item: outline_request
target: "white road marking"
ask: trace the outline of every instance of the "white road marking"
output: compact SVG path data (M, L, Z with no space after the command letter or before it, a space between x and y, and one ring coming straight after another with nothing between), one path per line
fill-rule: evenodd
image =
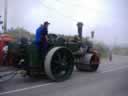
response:
M51 85L56 83L48 83L46 84L38 85L24 88L19 89L15 90L13 90L5 92L0 93L0 95L5 95L9 94L14 93L25 91L38 88L41 87ZM125 67L121 67L109 70L101 72L104 73L120 70L123 69L128 68L128 66L123 66Z
M98 67L103 70L101 71L105 70L108 70L115 69L115 67L118 68L122 67L121 66L121 64L116 66L115 65L113 66L102 66ZM128 65L124 65L127 66L128 66Z
M123 67L116 68L109 70L101 72L104 73L115 71L123 69L128 68L128 66L125 66Z
M49 83L45 84L39 85L28 87L15 90L13 90L5 92L0 93L0 95L7 95L8 94L20 92L28 90L37 88L50 85L55 84L53 83Z

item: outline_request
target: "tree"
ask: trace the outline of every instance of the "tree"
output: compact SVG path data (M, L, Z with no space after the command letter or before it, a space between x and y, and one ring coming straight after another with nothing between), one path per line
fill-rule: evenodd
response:
M7 33L8 34L9 34L14 37L14 38L19 39L23 37L28 38L30 40L34 38L34 34L31 33L27 30L23 28L17 27L19 28L10 28Z

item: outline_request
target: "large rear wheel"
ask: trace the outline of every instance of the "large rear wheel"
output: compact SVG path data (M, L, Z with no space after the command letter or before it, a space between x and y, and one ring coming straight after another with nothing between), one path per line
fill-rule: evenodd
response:
M74 67L73 56L71 52L66 48L62 47L56 47L52 49L51 49L46 56L44 64L45 72L48 77L52 80L57 81L62 81L68 79L72 74Z

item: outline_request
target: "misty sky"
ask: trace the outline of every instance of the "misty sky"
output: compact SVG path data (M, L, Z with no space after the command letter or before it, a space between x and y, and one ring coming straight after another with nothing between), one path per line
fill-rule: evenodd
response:
M56 33L68 35L72 35L77 34L76 25L77 21L81 21L84 22L84 26L83 33L84 37L90 35L90 31L93 30L96 32L95 39L104 41L105 43L110 44L128 44L128 31L127 33L128 27L128 0L8 0L8 28L13 27L23 27L33 33L35 33L36 28L42 23L46 20L50 22L51 24L49 28L49 32L52 33ZM0 0L0 15L4 16L3 15L4 5L4 0Z

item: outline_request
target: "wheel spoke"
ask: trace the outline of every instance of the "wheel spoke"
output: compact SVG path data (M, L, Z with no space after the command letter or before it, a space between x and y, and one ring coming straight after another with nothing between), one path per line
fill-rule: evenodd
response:
M52 63L56 65L60 65L60 62L56 60L55 59Z
M57 55L57 59L60 63L62 60L62 58L60 53L57 53L56 57Z

